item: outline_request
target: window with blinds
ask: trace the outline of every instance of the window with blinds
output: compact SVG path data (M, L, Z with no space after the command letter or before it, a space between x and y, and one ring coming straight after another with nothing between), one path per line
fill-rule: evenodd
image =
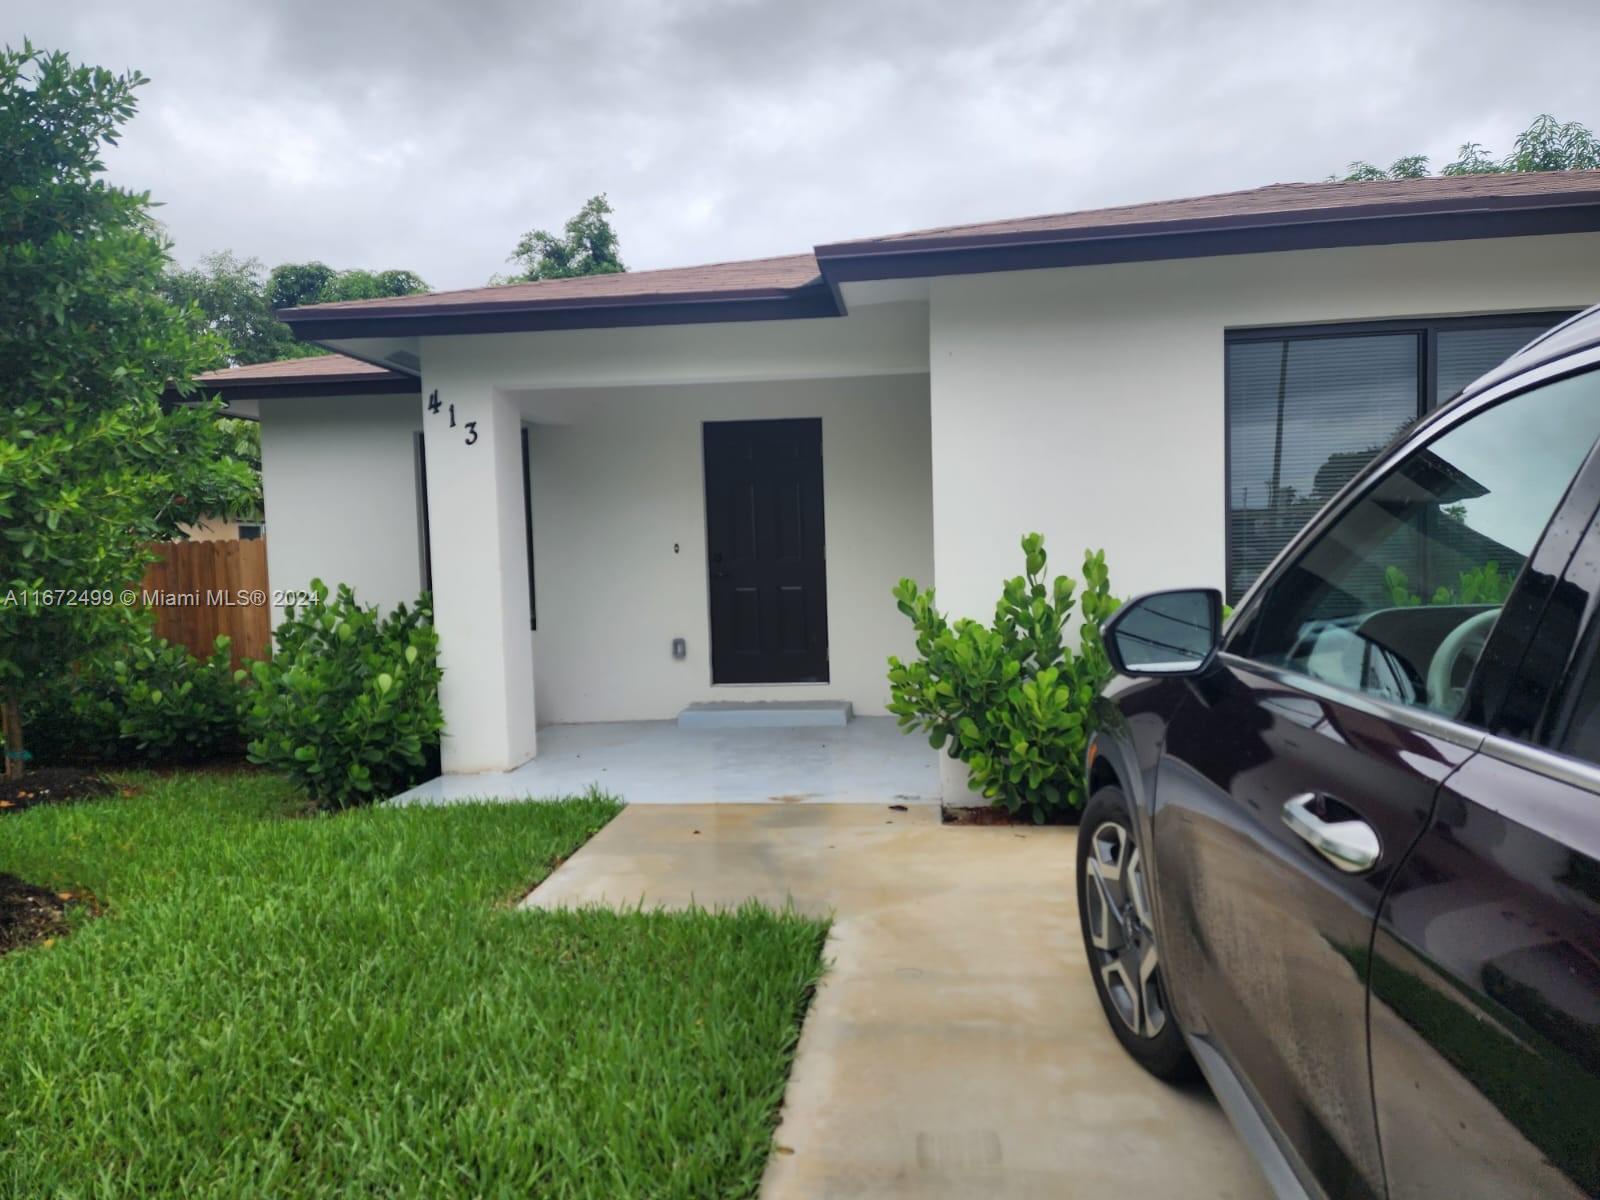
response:
M1289 540L1383 447L1427 409L1444 402L1567 313L1539 313L1490 318L1234 332L1226 337L1227 491L1227 593L1230 603L1239 599Z

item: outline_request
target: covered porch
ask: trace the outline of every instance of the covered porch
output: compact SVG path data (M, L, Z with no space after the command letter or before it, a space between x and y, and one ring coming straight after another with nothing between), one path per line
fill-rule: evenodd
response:
M420 427L427 572L444 669L443 776L414 795L553 795L596 784L633 802L766 801L785 797L887 803L937 798L937 761L922 739L902 737L887 716L886 658L914 652L914 634L890 595L900 577L933 578L932 472L925 313L917 305L883 304L843 319L607 331L603 347L589 330L442 341L423 357ZM692 704L798 702L850 704L857 717L841 729L689 731L672 724Z
M593 787L635 804L782 804L813 803L907 805L935 804L940 798L938 756L923 736L902 734L892 716L866 716L835 727L726 728L714 729L681 728L674 720L555 725L540 730L538 757L510 771L443 775L396 797L396 803L443 803L471 799L545 799L581 793Z

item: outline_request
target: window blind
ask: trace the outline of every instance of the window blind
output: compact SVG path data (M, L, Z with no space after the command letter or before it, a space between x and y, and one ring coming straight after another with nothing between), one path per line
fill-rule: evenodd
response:
M1518 315L1493 324L1480 319L1425 321L1345 333L1336 326L1299 330L1279 336L1256 332L1230 336L1227 346L1227 596L1235 603L1294 535L1398 433L1428 408L1443 402L1561 318L1553 313Z
M1235 344L1229 348L1228 383L1230 600L1237 599L1298 530L1403 427L1417 416L1420 340L1415 334L1289 339Z

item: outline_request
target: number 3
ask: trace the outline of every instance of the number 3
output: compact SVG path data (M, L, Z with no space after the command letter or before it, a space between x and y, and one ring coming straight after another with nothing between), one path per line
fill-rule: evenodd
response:
M469 421L465 423L465 427L468 431L468 435L465 440L465 444L469 446L475 444L478 439L478 434L475 421Z

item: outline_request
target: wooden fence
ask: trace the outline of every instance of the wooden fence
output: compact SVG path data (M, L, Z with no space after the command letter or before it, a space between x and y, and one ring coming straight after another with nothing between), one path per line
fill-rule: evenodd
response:
M196 657L209 657L218 635L230 636L235 666L246 658L266 658L271 648L271 624L265 539L172 542L150 546L159 559L148 567L142 585L144 606L155 613L157 634L171 642L185 645Z

